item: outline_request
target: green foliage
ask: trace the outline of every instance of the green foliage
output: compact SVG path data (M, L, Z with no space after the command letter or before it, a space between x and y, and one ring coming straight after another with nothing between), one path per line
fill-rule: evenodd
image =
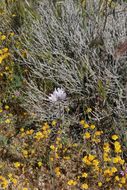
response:
M106 86L104 86L102 81L100 79L98 82L98 91L100 96L105 100L106 98L106 88L105 90Z

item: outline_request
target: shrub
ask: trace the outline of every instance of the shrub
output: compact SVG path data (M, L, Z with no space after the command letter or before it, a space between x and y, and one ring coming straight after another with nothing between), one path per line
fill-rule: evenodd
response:
M54 3L45 1L39 3L38 7L39 19L33 21L31 31L27 29L27 25L25 25L23 30L24 32L23 45L28 51L28 59L23 60L31 72L27 81L28 87L26 94L24 107L26 107L27 111L36 113L36 119L47 119L53 117L58 117L57 114L52 114L56 109L58 113L59 106L52 104L52 106L48 100L49 94L53 92L55 88L60 87L64 88L68 98L65 104L64 115L70 117L66 110L76 110L73 118L72 111L69 112L74 121L78 117L82 117L81 111L90 106L93 110L91 119L98 122L109 121L110 126L118 124L126 117L126 81L125 77L127 69L124 56L116 59L114 56L115 48L119 42L126 38L126 3L118 3L103 1L104 2L96 1L72 1L74 0L66 1L67 0ZM102 123L102 128L105 127Z

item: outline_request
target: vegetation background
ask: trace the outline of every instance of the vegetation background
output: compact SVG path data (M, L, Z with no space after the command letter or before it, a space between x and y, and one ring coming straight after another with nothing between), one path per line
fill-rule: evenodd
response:
M126 57L127 45L127 0L1 0L0 3L0 101L0 190L71 190L69 189L78 190L86 189L95 190L123 190L127 189L127 100L127 61Z

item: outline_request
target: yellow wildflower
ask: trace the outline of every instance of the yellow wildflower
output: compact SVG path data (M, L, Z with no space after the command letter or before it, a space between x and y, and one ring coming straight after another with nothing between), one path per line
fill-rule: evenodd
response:
M2 51L4 53L8 52L8 48L3 48Z
M55 146L53 145L51 145L50 148L51 150L55 150Z
M0 183L3 189L6 189L8 185L8 182L5 177L1 176L0 177L1 182Z
M11 120L10 119L6 119L5 122L6 124L10 124L11 122Z
M82 160L85 164L90 165L91 165L91 163L88 159L86 155Z
M57 154L55 151L55 158L59 158L58 152Z
M58 137L56 139L56 144L60 144L61 139Z
M120 188L123 186L120 182L119 184L118 184Z
M89 139L91 135L89 134L91 133L87 132L84 134L84 138L87 139Z
M93 134L96 136L100 136L102 133L102 131L97 131Z
M83 128L89 128L89 126L86 122L83 126L85 127Z
M116 135L112 135L112 137L110 137L114 140L117 140L118 138L118 136Z
M2 61L10 55L10 53L6 53L2 55L0 55L0 63L2 63Z
M6 39L6 36L4 35L2 35L1 38L2 41Z
M91 130L92 129L95 129L95 125L90 125Z
M28 151L26 150L22 150L23 155L26 159L28 156Z
M60 168L58 167L56 167L54 171L55 171L56 176L59 177L61 173L60 172Z
M117 172L117 168L116 167L112 167L111 170L112 174L113 173Z
M105 153L104 151L103 158L105 162L111 161L110 157L109 159L109 155L106 151Z
M90 165L91 165L93 160L94 160L95 156L90 154L89 155L84 157L82 160L85 164Z
M12 178L11 180L14 185L17 185L17 181L18 182L16 178Z
M121 180L119 178L119 176L115 176L115 180L117 181Z
M53 127L56 126L57 122L58 121L54 120L53 119L52 124Z
M24 132L24 128L21 128L20 131L23 132Z
M93 165L97 167L99 165L99 161L96 159L94 160L93 161Z
M9 108L9 106L7 105L5 105L5 109L8 110Z
M42 166L42 162L40 160L38 163L39 168L40 167Z
M11 32L10 35L11 37L14 36L14 32Z
M20 167L22 165L18 162L15 162L14 165L16 168Z
M119 158L118 157L114 157L113 159L113 163L118 163L119 162Z
M95 155L88 154L90 155L88 157L89 161L93 161L95 157Z
M70 160L70 156L64 156L63 158L66 160Z
M108 182L112 179L109 177L108 177L106 178L106 182Z
M34 130L32 128L31 130L27 130L26 133L28 135L29 135L33 134Z
M0 76L3 77L3 73L0 73Z
M98 186L101 187L102 186L102 182L98 182Z
M122 160L120 156L116 156L118 157L113 157L113 163L121 163L119 164L123 165L125 161L123 159Z
M83 121L82 119L80 122L81 125L84 125L85 123L84 119Z
M109 143L104 143L104 144L103 148L105 152L110 152L110 148Z
M12 17L16 17L16 14L12 14Z
M78 145L79 144L75 143L74 142L73 147L78 147Z
M0 175L0 180L7 180L2 176Z
M85 171L83 174L82 172L82 177L87 178L88 175Z
M116 153L120 153L121 151L121 146L119 142L117 141L114 142L115 151Z
M87 108L86 113L91 113L92 111L92 109L91 108Z
M110 175L110 173L111 173L109 169L105 169L107 170L104 170L104 175Z
M53 157L50 157L50 158L51 163L54 159Z
M87 183L83 183L85 184L82 184L81 188L84 189L88 189L89 188Z
M121 178L121 183L124 184L126 183L126 178L124 177Z
M121 159L119 159L119 162L122 166L125 162L125 160Z
M9 69L8 65L7 67L6 65L5 70L8 71Z
M12 178L12 173L9 173L8 176L10 178Z
M77 182L73 180L70 180L66 183L70 186L74 186L78 183Z
M3 189L6 189L8 186L8 181L7 180L3 180L1 183Z
M42 132L38 131L35 136L34 138L36 138L38 140L42 139L43 137L44 139L44 136Z
M47 122L45 123L44 124L42 128L44 130L50 129L49 128L49 126Z

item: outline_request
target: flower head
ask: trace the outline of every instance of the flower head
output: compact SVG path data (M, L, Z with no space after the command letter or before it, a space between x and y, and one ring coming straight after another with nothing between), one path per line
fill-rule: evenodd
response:
M112 137L110 137L114 140L117 140L118 138L118 136L116 135L112 135Z
M121 170L120 173L123 177L125 175L124 171Z
M82 184L81 188L84 189L88 189L88 185L85 183L83 184Z
M61 88L56 88L58 89L55 89L53 93L48 97L51 102L55 102L59 100L65 100L66 99L66 95L65 91Z
M78 183L77 182L73 180L70 180L66 183L70 186L74 186Z

